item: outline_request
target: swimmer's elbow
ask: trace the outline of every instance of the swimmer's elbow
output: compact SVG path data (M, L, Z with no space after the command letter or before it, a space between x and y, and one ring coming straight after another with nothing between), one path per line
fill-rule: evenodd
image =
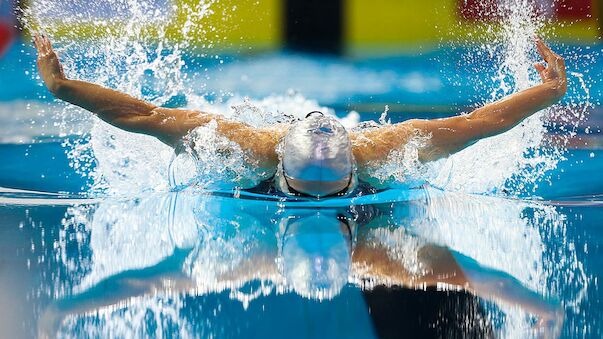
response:
M52 93L54 97L61 100L66 100L69 96L70 90L69 81L71 80L65 79L57 79L52 82L52 83L53 84L48 86L48 90Z
M120 129L133 133L142 134L154 137L163 143L175 149L183 136L167 128L162 128L150 117L140 117L122 116L106 122Z
M105 117L103 120L114 126L129 132L151 135L155 137L159 137L162 131L155 116L152 111L140 116L139 113L129 113L117 115L105 114L99 114L100 117Z
M476 117L468 117L467 125L468 129L467 133L472 136L472 143L482 139L498 135L507 131L514 127L516 124L502 116L492 114L492 115L484 117L480 116Z

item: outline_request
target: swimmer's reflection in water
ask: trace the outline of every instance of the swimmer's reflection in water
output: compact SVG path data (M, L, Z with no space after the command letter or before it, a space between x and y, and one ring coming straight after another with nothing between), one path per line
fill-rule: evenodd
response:
M365 287L381 285L423 289L429 287L463 289L479 297L516 306L538 318L538 329L552 336L557 335L563 322L563 311L557 303L545 299L506 273L483 266L474 260L455 251L429 242L407 230L397 213L392 213L391 207L372 205L327 209L282 209L276 204L258 201L253 202L236 199L173 193L163 197L151 197L135 202L135 209L129 204L105 202L98 208L90 225L94 256L89 280L84 279L73 295L57 300L46 309L39 322L41 336L55 336L65 318L88 314L108 306L135 303L134 297L160 294L201 295L240 288L253 281L262 281L307 298L324 300L333 298L351 281Z
M262 128L258 128L214 114L190 110L162 108L119 92L86 82L67 79L47 36L36 35L34 41L38 52L38 63L40 74L49 90L58 98L88 110L110 124L123 130L150 135L177 149L194 131L211 124L215 124L217 133L241 149L247 157L246 161L261 170L262 179L269 180L281 193L289 195L301 195L317 198L354 194L357 190L357 183L364 182L371 186L388 185L372 178L374 166L387 160L392 152L402 149L420 136L428 140L417 152L418 161L424 163L440 159L462 150L481 139L500 134L511 129L533 114L559 101L567 92L567 83L564 59L552 51L544 42L537 38L535 42L536 47L546 64L538 63L534 66L542 78L542 83L482 107L469 114L442 119L426 120L412 120L359 132L349 133L336 118L317 113L308 115L305 119L291 124L283 124ZM251 188L259 183L242 181L238 185L244 188ZM222 149L225 155L231 152Z

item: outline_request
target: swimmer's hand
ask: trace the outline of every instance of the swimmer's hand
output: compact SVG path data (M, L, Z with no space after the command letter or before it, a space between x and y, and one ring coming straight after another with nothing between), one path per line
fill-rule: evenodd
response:
M554 98L558 100L564 96L567 90L567 85L566 70L564 58L555 53L538 37L536 39L536 46L539 53L547 64L537 63L534 66L538 72L544 84L549 84L554 89L553 93L558 97Z
M34 37L34 43L38 53L37 63L40 74L47 88L54 94L56 94L61 82L66 79L58 57L52 47L50 40L44 35L36 33Z

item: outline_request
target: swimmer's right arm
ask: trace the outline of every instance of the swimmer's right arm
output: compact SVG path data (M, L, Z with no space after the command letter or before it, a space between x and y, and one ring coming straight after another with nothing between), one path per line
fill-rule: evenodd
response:
M183 137L196 127L203 126L214 119L218 124L218 132L241 146L243 150L252 152L261 165L268 167L275 166L278 161L276 147L284 130L278 127L259 129L240 122L228 120L219 115L190 110L163 108L120 92L91 83L68 79L65 75L57 55L53 49L50 41L46 36L35 34L34 42L38 51L38 67L42 78L47 87L55 97L80 107L95 114L101 119L118 128L131 132L150 135L173 147L177 145Z
M157 107L152 104L117 91L113 90L91 83L68 79L65 75L61 64L48 38L44 35L36 34L33 39L38 52L38 57L37 61L40 74L47 88L57 98L80 107L95 114L103 120L119 128L130 131L150 134L166 141L164 135L158 131L154 130L152 125L148 118Z

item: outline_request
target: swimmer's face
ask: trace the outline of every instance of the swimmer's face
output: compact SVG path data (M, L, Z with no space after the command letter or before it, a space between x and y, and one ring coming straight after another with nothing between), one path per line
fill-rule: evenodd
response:
M300 193L316 197L323 197L338 193L347 189L352 179L353 165L353 159L349 135L341 123L332 117L326 116L319 112L312 112L303 120L292 126L285 137L282 158L283 173L289 188Z

